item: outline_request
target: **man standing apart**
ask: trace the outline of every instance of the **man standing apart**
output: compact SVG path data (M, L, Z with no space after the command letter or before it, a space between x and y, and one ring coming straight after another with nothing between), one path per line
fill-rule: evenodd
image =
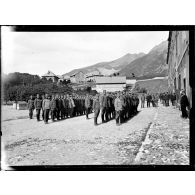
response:
M28 101L29 117L31 120L33 116L34 107L34 103L33 96L31 95L29 100Z
M103 90L103 94L100 99L100 105L101 113L102 123L105 123L106 122L105 118L106 120L107 112L106 114L107 110L107 101L106 90Z
M181 96L180 103L182 115L180 116L183 118L187 118L188 116L188 114L186 108L187 106L189 111L190 110L189 107L189 102L184 90L181 91Z
M42 106L42 100L40 98L39 94L37 94L37 98L35 100L35 105L36 113L37 121L40 121L40 113Z
M45 99L43 101L42 106L44 113L44 121L46 125L48 122L49 117L50 105L50 101L47 93L45 96Z
M85 103L86 115L86 119L90 119L88 117L88 115L90 111L90 106L91 108L90 101L89 94L87 94L85 99Z

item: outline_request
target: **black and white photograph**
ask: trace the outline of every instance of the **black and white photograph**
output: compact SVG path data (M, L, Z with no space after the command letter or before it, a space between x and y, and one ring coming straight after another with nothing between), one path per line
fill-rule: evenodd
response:
M51 26L54 30L44 30L43 25L39 31L35 27L11 26L1 26L1 89L2 93L1 118L1 168L5 170L20 167L30 166L34 167L61 166L66 167L71 166L110 167L114 166L129 167L136 167L164 165L190 165L190 118L192 107L192 89L190 83L190 31L187 27L183 30L178 28L162 29L152 26L132 31L130 26L113 28L99 27L84 29L76 26L59 30Z

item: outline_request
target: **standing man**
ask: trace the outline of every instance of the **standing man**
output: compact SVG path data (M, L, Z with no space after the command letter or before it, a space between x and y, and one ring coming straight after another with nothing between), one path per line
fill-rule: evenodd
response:
M58 102L59 109L58 107L59 110L58 111L59 115L58 113L60 119L64 118L63 117L62 115L64 114L62 114L63 110L63 102L61 98L61 95L59 95Z
M35 107L34 108L34 103L33 96L31 95L29 100L28 101L29 117L31 120L33 116L33 112Z
M90 111L90 106L91 108L90 101L89 94L87 94L85 99L85 103L86 115L86 119L90 119L88 117L88 115Z
M146 97L147 103L147 107L150 107L150 94L148 93Z
M39 94L37 94L37 98L35 100L35 105L36 113L37 121L40 121L40 113L42 106L42 100L40 98Z
M172 106L175 106L176 98L176 94L174 92L172 95L171 93L171 98Z
M44 121L44 111L42 107L42 118ZM42 94L42 104L43 102L43 101L45 98L44 94L43 96Z
M64 94L63 104L64 106L64 113L66 118L68 118L68 113L69 115L68 110L69 109L68 104L69 102L66 95Z
M100 103L99 98L99 94L96 94L95 99L93 102L94 117L94 124L95 126L99 124L97 124L97 119L99 115L100 109Z
M69 114L71 119L73 116L74 108L75 106L74 101L71 95L69 95L71 96L67 95L68 102Z
M141 98L141 108L144 108L145 102L145 97L144 93L142 93Z
M43 100L42 107L44 111L44 121L46 125L48 123L50 108L50 101L47 93L45 96L45 99Z
M106 90L103 90L103 94L100 99L100 105L101 113L102 123L105 123L106 121L107 116L106 118L107 115L107 101Z
M117 92L117 96L114 103L115 108L116 120L116 125L120 125L121 123L121 119L122 105L122 101L121 101L119 92Z
M181 91L181 96L180 103L182 115L180 116L183 118L187 118L188 116L188 114L186 108L187 106L189 111L190 110L189 107L189 102L184 90Z
M57 107L56 106L56 102L55 95L52 95L52 98L50 102L51 116L52 122L54 122L56 115L56 111Z

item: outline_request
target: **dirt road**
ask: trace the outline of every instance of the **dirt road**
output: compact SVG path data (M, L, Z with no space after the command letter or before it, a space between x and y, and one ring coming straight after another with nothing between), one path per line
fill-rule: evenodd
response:
M8 119L3 115L2 130L2 141L4 149L6 155L2 155L8 165L89 165L112 165L133 164L137 154L145 138L149 128L153 121L155 115L162 107L157 108L149 108L139 109L139 113L128 121L120 126L116 126L115 121L113 120L106 123L102 124L99 117L98 121L99 125L94 127L93 122L93 114L90 114L90 119L86 121L85 116L76 117L71 119L67 119L53 123L49 120L49 124L44 124L43 121L37 122L35 118L31 120L24 117L28 115L28 111L22 111L22 119ZM2 111L6 112L6 116L10 116L7 112L13 112L12 108L7 108ZM21 112L15 110L14 112Z

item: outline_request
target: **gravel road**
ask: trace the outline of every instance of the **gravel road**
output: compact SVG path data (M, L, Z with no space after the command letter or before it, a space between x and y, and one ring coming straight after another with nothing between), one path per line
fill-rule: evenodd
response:
M81 116L52 123L51 121L45 125L43 121L37 122L36 119L27 119L28 111L18 111L8 107L3 107L2 112L2 147L4 151L2 155L5 164L12 166L21 165L125 165L133 164L136 157L150 127L156 114L159 110L166 109L161 106L157 108L139 108L139 113L128 121L120 126L116 126L115 121L113 120L106 123L102 124L99 117L98 121L99 125L94 127L93 122L93 114L90 114L90 119L86 121L85 116Z

